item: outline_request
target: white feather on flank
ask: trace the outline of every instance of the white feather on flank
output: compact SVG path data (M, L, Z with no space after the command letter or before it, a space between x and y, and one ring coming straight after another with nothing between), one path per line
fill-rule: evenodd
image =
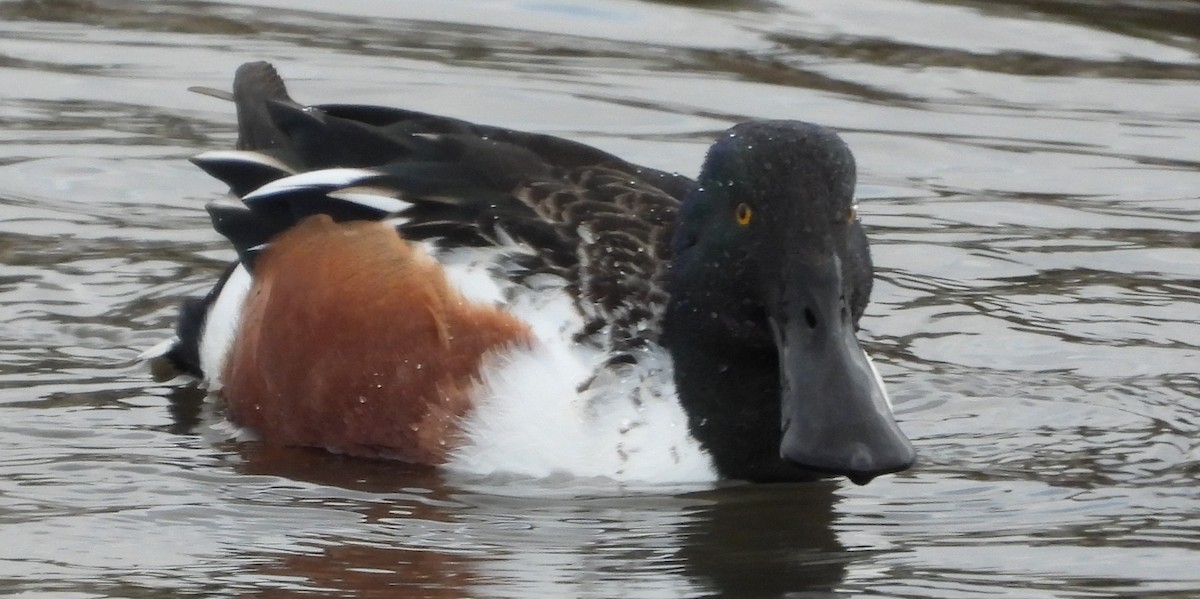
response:
M454 451L446 467L453 472L483 476L502 474L541 478L564 474L579 477L601 477L618 481L673 484L714 482L718 479L711 458L690 433L687 418L674 391L669 357L660 349L646 352L636 364L622 366L620 373L600 373L603 378L582 389L596 372L599 357L555 340L539 339L532 348L519 348L490 355L482 372L476 408L463 420L464 443Z
M250 288L252 280L250 273L244 266L239 264L227 279L218 296L209 309L199 343L200 366L205 376L205 381L211 390L219 390L222 384L220 378L240 320L243 305Z
M579 477L601 477L620 481L658 483L709 483L718 479L711 459L690 433L685 414L675 394L671 359L661 347L639 353L637 361L614 372L601 367L606 356L597 348L574 342L574 333L584 326L562 279L546 274L533 280L535 289L513 286L506 289L492 281L505 310L531 325L536 342L531 346L499 351L486 357L474 408L463 423L465 443L454 451L446 468L455 473L483 476L502 474L540 478L564 474Z
M492 273L498 261L504 254L503 250L495 248L463 248L441 249L436 240L419 242L418 246L441 265L450 285L468 300L494 306L505 304L505 298L500 285Z
M339 190L328 193L328 197L338 200L349 202L373 209L385 214L394 214L412 206L412 203L382 193L374 192L368 187L359 187Z
M256 164L272 168L283 172L294 173L294 170L282 162L268 155L253 151L231 150L214 150L200 153L192 159L199 162L236 162Z
M574 303L563 289L566 283L562 278L548 274L527 276L521 285L502 277L512 266L506 266L514 255L531 253L528 248L510 239L505 239L499 247L441 249L436 240L421 242L420 247L441 264L451 286L469 300L501 308L529 324L538 338L570 338L583 327L583 322Z
M332 189L347 187L379 174L368 169L346 168L333 168L301 173L273 181L244 196L243 201L248 202L265 199L272 196L289 193L301 189L326 187Z

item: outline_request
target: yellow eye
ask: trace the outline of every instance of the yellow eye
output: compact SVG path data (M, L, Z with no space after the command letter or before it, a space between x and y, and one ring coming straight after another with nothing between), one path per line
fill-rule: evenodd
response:
M752 210L748 204L744 203L739 203L736 208L735 215L738 224L744 226L750 224L752 217Z
M847 222L854 223L857 219L857 204L852 204L849 208L847 212Z

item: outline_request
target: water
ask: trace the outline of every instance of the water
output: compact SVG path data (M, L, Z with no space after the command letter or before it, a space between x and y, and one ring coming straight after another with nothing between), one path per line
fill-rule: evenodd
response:
M43 0L0 3L0 518L0 593L22 597L295 596L661 597L705 595L821 597L1188 597L1200 595L1200 45L1200 2L842 2L420 1L166 2ZM218 411L183 381L157 385L135 355L168 334L177 297L205 290L230 254L210 228L201 207L223 190L184 160L200 151L231 146L232 107L185 91L190 84L226 87L237 64L254 58L274 61L302 100L391 104L576 138L652 166L694 174L709 138L731 123L748 118L804 118L839 128L859 158L861 211L873 240L879 278L863 331L895 398L900 420L922 454L919 467L860 488L844 483L729 488L705 493L611 488L596 480L467 484L397 465L229 442Z

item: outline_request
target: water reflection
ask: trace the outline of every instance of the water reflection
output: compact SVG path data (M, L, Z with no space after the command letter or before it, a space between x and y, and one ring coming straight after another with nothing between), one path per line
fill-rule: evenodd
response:
M863 558L845 548L837 539L835 509L838 498L831 483L813 485L740 488L716 492L710 495L714 502L692 514L694 519L685 526L684 544L680 552L688 572L697 579L706 581L717 596L736 596L752 589L756 595L764 597L791 596L818 597L834 591L845 578L847 563Z
M391 463L342 458L318 451L241 444L234 446L242 460L235 468L242 474L285 478L269 486L272 493L287 497L289 481L321 485L323 498L305 498L303 491L293 494L288 504L353 512L360 520L353 533L310 529L299 523L302 551L251 553L239 559L260 564L255 571L287 588L316 594L334 592L363 597L387 591L422 597L475 595L504 597L557 596L732 596L754 588L756 596L770 597L798 593L830 593L844 580L847 563L860 558L839 544L835 530L836 484L740 487L674 495L641 491L629 496L597 485L596 493L579 495L579 484L564 481L561 487L525 480L472 492L446 483L437 472Z

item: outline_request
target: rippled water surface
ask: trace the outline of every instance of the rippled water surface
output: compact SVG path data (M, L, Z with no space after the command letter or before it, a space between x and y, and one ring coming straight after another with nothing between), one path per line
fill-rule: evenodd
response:
M122 0L0 1L0 486L0 594L34 597L269 596L605 597L744 596L1019 597L1200 596L1200 14L1198 2L744 1L682 3L617 0L131 2ZM396 465L234 443L202 392L182 381L157 385L136 354L169 334L177 298L205 290L230 256L201 208L224 190L185 161L199 151L229 147L234 137L231 105L185 91L189 85L228 86L237 64L254 58L274 61L303 101L393 104L578 139L656 167L694 175L707 142L728 124L750 118L803 118L840 129L859 158L861 211L873 241L879 279L863 330L922 459L918 468L859 487L841 483L730 488L702 493L615 489L595 480L466 484Z

